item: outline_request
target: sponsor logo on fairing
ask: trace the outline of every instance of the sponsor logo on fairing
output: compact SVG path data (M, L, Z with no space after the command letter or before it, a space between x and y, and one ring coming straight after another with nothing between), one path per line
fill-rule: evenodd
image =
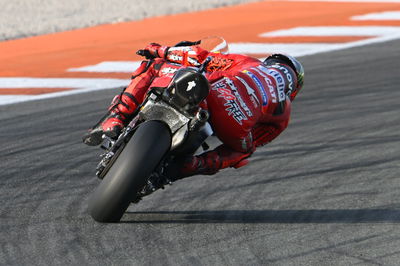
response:
M251 72L247 70L243 70L242 72L248 75L255 83L262 97L263 105L263 106L267 105L268 101L268 97L266 92L260 80L256 75Z
M197 55L195 51L193 51L191 47L171 47L170 49L169 47L167 58L172 61L179 62L183 62L186 57L187 62L192 65L194 66L198 66L200 65L199 61L195 58Z
M173 54L169 54L171 55L168 55L168 59L171 61L176 62L182 62L183 64L184 58L185 57L177 55ZM199 66L200 64L196 59L189 57L187 57L187 61L190 65L195 66Z
M176 55L172 54L170 55L168 55L168 59L171 61L177 62L181 62L183 61L183 57L181 56Z
M161 73L165 75L170 74L171 74L175 73L178 69L179 68L166 67L162 69L161 72Z
M175 46L171 47L168 50L168 52L176 51L181 52L181 51L184 52L188 52L194 50L189 46L182 46L174 47Z
M212 90L216 90L219 94L218 97L222 98L226 101L224 105L224 106L228 108L224 109L228 112L228 115L233 117L238 124L242 125L242 120L247 120L246 116L240 108L237 102L236 101L236 96L233 95L231 89L227 88L227 81L224 79L221 80L216 83L212 84Z
M199 66L200 64L196 59L189 57L187 59L190 64L194 66Z
M192 90L196 85L196 82L194 81L190 81L189 83L188 81L188 86L186 90L188 92Z

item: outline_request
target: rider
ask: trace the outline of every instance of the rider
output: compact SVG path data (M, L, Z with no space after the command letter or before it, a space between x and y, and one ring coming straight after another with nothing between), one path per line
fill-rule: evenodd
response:
M230 167L239 168L249 163L246 158L250 157L257 147L265 145L277 137L288 126L291 109L291 103L303 86L304 71L300 62L291 56L280 54L272 54L263 61L248 56L235 54L225 54L218 52L210 52L200 47L198 42L192 42L184 41L172 47L151 43L137 53L147 58L133 74L131 83L122 93L114 97L108 112L98 124L92 128L84 138L84 142L89 145L99 145L103 134L115 139L143 100L149 87L168 87L171 78L178 69L183 66L198 66L208 57L212 57L206 68L206 76L212 86L206 99L202 102L201 107L206 108L210 114L210 123L216 135L224 143L215 149L196 156L190 156L176 160L167 170L167 176L173 181L181 178L198 174L212 175L222 169Z

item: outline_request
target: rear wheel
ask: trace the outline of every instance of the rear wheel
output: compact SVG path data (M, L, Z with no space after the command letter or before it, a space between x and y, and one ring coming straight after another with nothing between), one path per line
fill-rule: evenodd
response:
M171 134L167 125L159 121L148 121L141 124L118 157L105 176L100 185L96 188L89 201L89 211L94 220L101 222L118 222L126 210L133 199L135 199L137 192L141 190L146 183L147 179L157 166L169 150L171 145Z

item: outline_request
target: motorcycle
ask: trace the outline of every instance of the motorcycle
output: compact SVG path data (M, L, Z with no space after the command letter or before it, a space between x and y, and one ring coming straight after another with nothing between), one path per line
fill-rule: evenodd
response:
M209 148L205 141L213 132L208 121L209 113L198 105L208 96L210 88L208 81L204 75L205 69L211 58L207 58L200 67L181 67L174 75L166 88L150 87L143 102L139 107L129 123L123 130L117 139L111 139L104 135L102 147L105 151L97 168L96 176L100 178L101 182L90 197L88 206L89 212L93 219L99 222L118 222L121 218L131 203L137 203L144 197L158 189L172 183L164 173L168 166L175 159L187 155L192 155L202 147L205 151Z

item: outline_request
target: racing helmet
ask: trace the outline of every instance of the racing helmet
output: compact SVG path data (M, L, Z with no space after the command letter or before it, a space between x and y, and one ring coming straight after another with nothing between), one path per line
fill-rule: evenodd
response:
M293 71L296 76L296 82L292 88L287 88L285 92L286 92L286 95L290 98L291 102L296 96L303 86L304 76L304 69L301 63L295 58L291 56L282 54L272 54L264 60L263 64L266 66L270 66L278 64L280 65L281 64L289 66Z

